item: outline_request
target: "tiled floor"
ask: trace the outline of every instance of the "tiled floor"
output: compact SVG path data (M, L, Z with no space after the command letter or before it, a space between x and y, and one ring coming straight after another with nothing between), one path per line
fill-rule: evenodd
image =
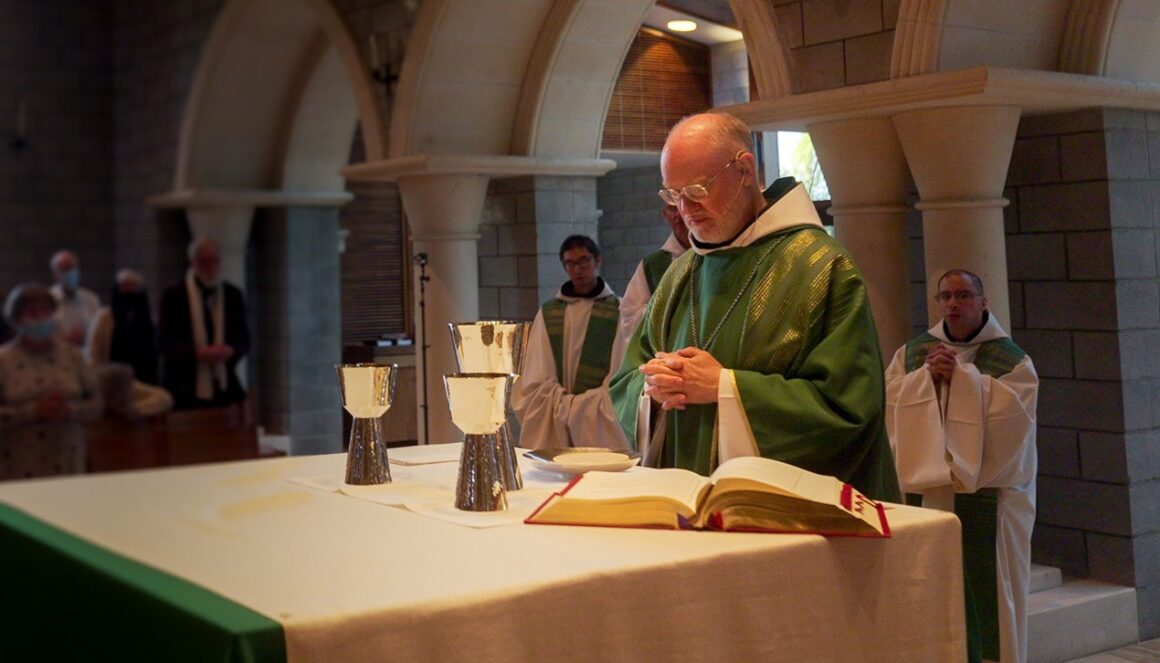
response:
M1073 660L1068 663L1123 663L1127 662L1138 663L1160 663L1160 638L1133 645Z

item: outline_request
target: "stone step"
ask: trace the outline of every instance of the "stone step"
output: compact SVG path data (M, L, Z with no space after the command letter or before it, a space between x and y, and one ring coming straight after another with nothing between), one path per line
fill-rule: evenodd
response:
M1042 565L1032 564L1030 571L1030 587L1029 591L1033 593L1055 588L1062 584L1062 574L1059 568Z
M1060 586L1031 593L1028 603L1028 659L1034 663L1052 663L1065 661L1139 642L1135 589L1087 579L1065 579Z

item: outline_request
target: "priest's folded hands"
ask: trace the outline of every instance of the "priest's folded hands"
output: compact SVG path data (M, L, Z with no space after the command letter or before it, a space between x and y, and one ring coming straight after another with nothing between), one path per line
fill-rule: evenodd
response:
M650 360L638 368L645 376L645 394L661 405L664 410L678 409L683 410L686 405L712 403L717 401L718 387L722 365L708 352L692 347L686 347L672 353L659 352Z
M957 360L957 356L954 351L945 345L940 343L930 350L926 359L926 365L936 382L944 382L949 383L953 374L953 369Z

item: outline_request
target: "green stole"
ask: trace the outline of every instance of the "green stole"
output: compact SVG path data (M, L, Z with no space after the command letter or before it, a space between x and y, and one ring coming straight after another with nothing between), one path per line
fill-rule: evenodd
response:
M628 440L635 440L638 398L644 386L638 367L660 352L670 352L693 345L690 330L690 268L697 259L695 290L699 339L705 344L719 323L721 331L706 349L726 368L732 369L740 400L761 455L840 478L872 498L899 501L897 478L885 431L883 370L877 338L867 303L864 282L845 250L816 225L800 225L771 233L744 247L724 249L701 256L690 250L675 260L657 286L643 322L627 346L623 366L611 384L611 397ZM685 468L707 476L717 466L716 402L656 414L665 417L665 441L657 462L660 466ZM740 290L752 273L755 277L744 290Z
M588 321L584 344L581 351L573 385L570 390L564 383L563 351L565 310L569 304L559 299L552 299L545 302L542 307L543 318L548 334L555 362L558 382L571 394L581 394L592 388L600 386L608 374L612 347L617 331L619 316L619 298L614 295L599 298L594 301Z
M661 279L673 261L673 255L665 249L661 249L646 256L642 261L642 267L646 282L650 293L655 292L658 285Z
M978 661L982 659L998 660L1000 655L996 548L999 490L994 488L983 488L974 493L956 493L954 511L962 523L962 553L964 565L964 587L968 628L968 661ZM1009 337L981 342L973 362L980 373L997 379L1011 372L1026 355ZM906 344L905 365L908 373L921 367L931 349L943 341L926 332ZM907 503L921 507L922 495L907 494Z

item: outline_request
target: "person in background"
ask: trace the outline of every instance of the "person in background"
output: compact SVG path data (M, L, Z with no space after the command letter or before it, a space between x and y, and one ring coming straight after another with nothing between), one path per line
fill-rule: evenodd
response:
M670 235L658 250L648 255L640 261L621 299L619 328L613 348L613 375L618 370L624 354L625 347L639 325L651 296L660 280L674 260L683 254L689 247L689 234L677 206L666 203L662 209L662 216L671 230Z
M173 396L176 409L226 406L244 401L247 396L235 371L238 363L251 347L243 295L237 287L220 279L221 262L219 245L209 238L195 238L189 245L187 253L190 266L183 281L167 289L162 295L159 324L159 345L162 361L162 384Z
M99 310L90 328L85 347L86 360L93 366L104 393L107 409L114 413L134 418L159 414L173 408L173 398L168 391L156 385L158 360L154 326L142 276L134 270L122 269L117 274L110 305ZM121 375L127 370L129 375Z
M158 358L155 328L142 276L134 270L122 269L117 273L109 306L100 308L86 338L86 353L91 364L101 364L111 361L126 364L133 368L134 376L138 381L149 384L158 384Z
M1036 413L1039 381L1032 360L1012 339L990 312L980 277L957 268L939 278L936 300L944 316L936 325L897 350L887 370L887 425L903 491L921 506L955 512L963 526L963 549L970 660L1024 661L1027 657L1027 602L1030 581L1031 537L1034 524L1037 468Z
M91 291L80 286L81 273L79 260L74 253L68 250L60 250L53 255L49 265L56 283L50 287L50 292L57 302L56 316L60 332L64 339L77 346L83 345L89 328L100 306L99 297Z
M4 316L15 331L15 338L0 347L0 480L85 472L87 453L84 423L98 420L103 410L103 401L94 375L83 359L79 348L58 338L55 297L44 286L30 283L17 286L9 294L4 305Z
M626 442L620 431L608 394L607 386L619 314L619 300L598 273L601 264L599 247L590 237L574 235L564 239L558 255L569 278L554 298L544 302L530 329L522 374L513 389L512 405L521 422L520 445L529 448L552 448L582 446L625 448Z

